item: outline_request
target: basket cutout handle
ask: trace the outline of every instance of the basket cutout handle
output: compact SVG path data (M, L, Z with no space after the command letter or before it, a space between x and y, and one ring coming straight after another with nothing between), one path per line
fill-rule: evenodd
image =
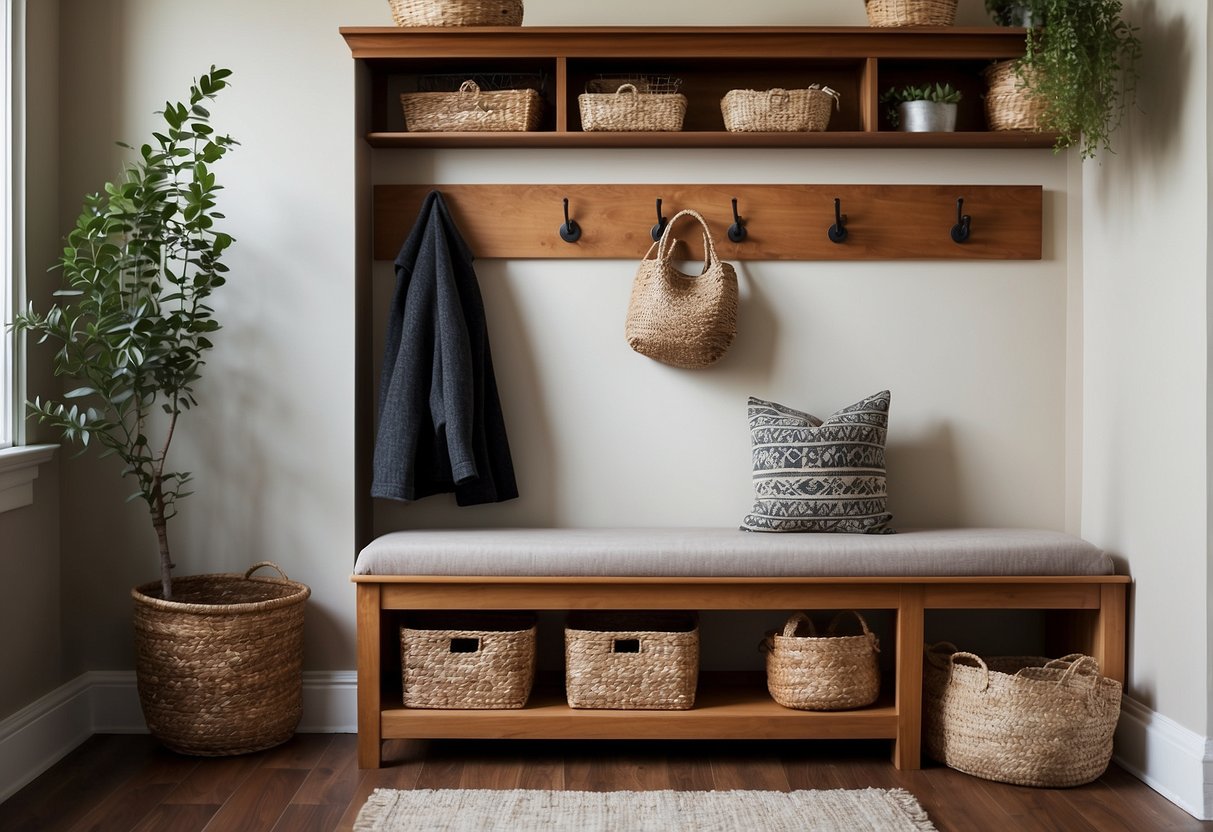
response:
M768 108L786 108L792 99L790 94L786 89L780 88L774 88L767 91Z
M617 654L626 653L637 654L641 652L641 643L639 638L624 638L622 639L613 639L612 652Z
M254 564L248 568L244 574L245 580L250 579L253 573L259 569L265 567L270 567L278 572L282 579L290 580L282 568L275 563L268 561L262 561Z
M713 265L720 261L710 234L710 229L704 217L698 212L692 209L683 209L673 216L669 221L657 246L657 260L661 262L668 261L672 256L673 245L671 241L677 241L671 232L678 220L684 216L692 217L700 223L703 232L705 261L704 268L705 273Z
M830 623L827 632L828 636L834 636L838 625L843 618L848 615L853 615L858 622L862 630L862 635L867 638L874 652L879 652L879 645L877 637L871 632L864 617L859 612L854 610L838 612Z
M449 652L454 654L457 653L467 654L479 652L481 645L481 639L472 637L451 637L449 645Z
M808 631L807 637L817 637L817 631L811 619L803 612L796 612L790 616L785 624L782 634L785 637L795 637L799 633L802 623Z

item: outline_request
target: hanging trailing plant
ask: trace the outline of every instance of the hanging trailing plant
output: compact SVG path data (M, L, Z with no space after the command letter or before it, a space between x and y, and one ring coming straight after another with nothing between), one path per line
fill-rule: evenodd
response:
M1042 26L1027 29L1026 52L1016 71L1028 94L1045 102L1040 129L1059 133L1057 149L1077 145L1083 159L1092 157L1100 149L1111 149L1110 136L1119 125L1126 109L1134 101L1141 47L1136 30L1122 19L1122 0L1023 0L1035 19L1044 21Z

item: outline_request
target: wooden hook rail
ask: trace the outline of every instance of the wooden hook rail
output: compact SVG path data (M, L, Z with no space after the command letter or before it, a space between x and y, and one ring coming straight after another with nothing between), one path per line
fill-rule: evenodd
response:
M706 217L722 258L729 260L1034 260L1042 258L1042 187L1033 186L947 185L627 185L379 185L374 188L374 253L377 260L393 260L414 223L425 195L437 186L477 258L589 258L640 259L652 243L655 200L662 200L661 215L668 219L684 208L693 208ZM674 232L686 242L687 257L701 257L700 235L689 226ZM562 239L567 198L568 216L581 231L574 243ZM739 219L745 234L729 233ZM836 230L841 217L844 233Z

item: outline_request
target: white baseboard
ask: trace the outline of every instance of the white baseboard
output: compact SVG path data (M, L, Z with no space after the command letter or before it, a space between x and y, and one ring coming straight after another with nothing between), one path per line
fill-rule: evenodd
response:
M0 722L0 803L7 799L95 733L147 733L147 727L141 714L134 671L92 671L83 674ZM357 724L357 687L355 671L312 671L303 673L303 714L298 731L316 733L355 733Z
M1140 779L1163 796L1197 818L1203 820L1213 819L1213 742L1125 695L1122 701L1122 710L1116 733L1114 759L1120 766Z

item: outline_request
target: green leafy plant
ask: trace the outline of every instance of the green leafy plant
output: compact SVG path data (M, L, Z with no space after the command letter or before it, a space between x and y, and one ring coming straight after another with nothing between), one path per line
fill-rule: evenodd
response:
M900 122L899 107L901 103L913 101L926 101L943 104L956 104L962 100L962 93L954 88L950 84L928 83L923 85L907 85L900 87L890 87L880 98L880 103L888 106L886 112L893 127L898 127Z
M205 104L228 85L229 70L213 67L190 87L189 102L167 103L161 114L166 128L154 134L155 144L143 144L121 180L105 184L103 193L88 195L59 260L64 286L54 293L60 299L43 314L31 307L14 319L13 328L58 346L53 361L55 374L70 380L62 401L28 402L29 416L58 429L68 442L103 445L105 456L116 455L127 464L122 474L136 479L139 488L129 499L144 499L159 543L163 598L172 598L172 567L166 524L176 513L177 501L188 495L189 473L166 470L166 459L180 414L198 404L193 388L212 342L207 337L220 327L206 301L213 290L223 285L228 268L220 260L234 238L215 229L217 184L212 168L237 142L214 131ZM165 415L152 424L157 404Z
M1043 21L1041 13L1034 9L1031 0L986 0L985 5L987 11L998 25L1005 26L1033 26L1040 25Z
M1122 0L1021 0L1046 25L1028 29L1025 56L1017 65L1017 72L1027 95L1044 101L1041 129L1059 133L1056 149L1077 145L1083 159L1093 157L1098 149L1111 149L1110 136L1119 125L1127 108L1134 101L1141 49L1136 29L1122 20Z

